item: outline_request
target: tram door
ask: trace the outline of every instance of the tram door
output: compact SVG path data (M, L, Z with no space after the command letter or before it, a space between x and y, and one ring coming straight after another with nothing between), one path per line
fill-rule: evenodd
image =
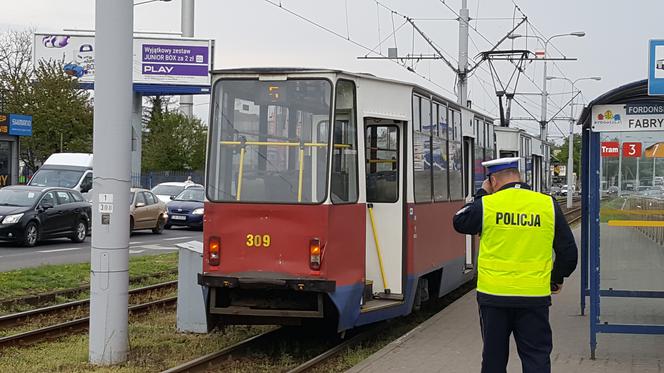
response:
M463 146L464 168L464 194L467 198L472 197L474 193L473 189L474 183L474 172L475 158L474 139L469 137L464 137ZM465 264L466 271L473 268L474 250L476 243L472 236L466 234Z
M403 138L404 124L398 121L375 119L365 119L365 159L367 212L366 221L366 280L372 282L372 290L374 294L392 299L401 297L403 276L403 211L404 201L403 190L404 168L404 143Z

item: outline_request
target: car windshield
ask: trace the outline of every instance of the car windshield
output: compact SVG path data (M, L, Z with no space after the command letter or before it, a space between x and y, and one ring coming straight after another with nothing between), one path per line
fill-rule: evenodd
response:
M285 203L319 203L324 201L326 195L329 143L330 104L332 91L330 82L322 79L290 80L282 81L234 80L221 80L215 85L208 165L207 187L210 198L215 201Z
M170 185L157 185L156 187L152 189L153 194L161 195L176 196L181 193L184 189L184 187L182 186Z
M190 201L203 202L205 197L204 189L198 188L189 188L180 193L175 199L179 201Z
M130 206L132 205L134 200L135 192L130 192L129 204Z
M40 198L41 192L19 189L9 189L5 188L0 190L0 206L16 206L29 207L34 205L34 203Z
M39 169L30 181L30 185L37 186L61 187L72 188L76 186L83 175L83 171L50 169Z

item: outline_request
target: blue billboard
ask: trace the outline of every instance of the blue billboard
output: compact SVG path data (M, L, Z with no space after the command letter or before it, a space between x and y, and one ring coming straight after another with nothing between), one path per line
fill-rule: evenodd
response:
M16 136L32 136L32 116L28 115L14 114L9 114L9 125L8 131L9 135Z

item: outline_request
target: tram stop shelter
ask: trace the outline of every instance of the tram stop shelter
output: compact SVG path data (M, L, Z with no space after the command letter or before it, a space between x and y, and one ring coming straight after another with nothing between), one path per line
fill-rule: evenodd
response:
M585 108L579 120L582 127L582 173L581 279L580 306L582 316L589 298L589 333L591 359L609 354L614 358L616 344L629 345L644 358L661 358L664 347L664 292L664 96L648 96L648 80L642 80L619 87L604 94L593 101Z

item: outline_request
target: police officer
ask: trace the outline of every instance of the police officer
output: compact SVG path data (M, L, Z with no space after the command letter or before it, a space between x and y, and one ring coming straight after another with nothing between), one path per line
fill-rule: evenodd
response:
M521 182L518 166L519 158L502 158L482 163L487 169L488 177L474 197L474 201L467 204L457 212L453 220L455 229L462 234L480 234L480 242L478 262L477 297L480 312L480 324L483 341L482 373L506 372L509 354L509 338L513 332L524 373L546 373L551 371L552 334L549 322L549 308L551 304L551 293L557 293L562 289L563 279L573 272L577 264L577 247L571 231L560 208L552 197L531 190L527 184ZM555 263L552 258L555 251Z

